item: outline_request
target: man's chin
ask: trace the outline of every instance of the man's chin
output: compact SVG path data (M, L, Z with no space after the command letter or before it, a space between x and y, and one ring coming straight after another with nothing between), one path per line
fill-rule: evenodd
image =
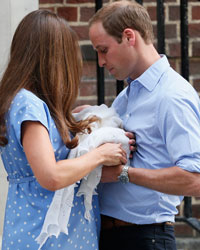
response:
M110 75L114 77L115 79L119 81L122 81L126 78L121 77L115 73L113 71L113 73L109 71L108 71Z
M124 80L125 79L119 76L114 76L116 80L121 81L122 81Z
M112 74L112 76L114 76L116 80L121 81L123 81L125 78L117 74Z

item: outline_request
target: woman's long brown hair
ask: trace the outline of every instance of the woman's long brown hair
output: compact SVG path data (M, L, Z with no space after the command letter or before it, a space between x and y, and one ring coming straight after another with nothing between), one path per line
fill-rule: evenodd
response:
M64 142L69 148L73 148L78 144L78 140L76 136L72 139L70 137L70 130L74 135L78 132L83 132L94 119L76 122L71 113L72 107L77 97L82 70L82 59L77 37L73 30L70 28L66 21L55 14L47 10L38 10L30 13L20 23L14 35L11 47L10 56L10 60L0 83L0 146L5 146L8 142L6 135L6 128L5 117L13 99L19 90L23 88L29 90L39 97L47 104L57 127Z

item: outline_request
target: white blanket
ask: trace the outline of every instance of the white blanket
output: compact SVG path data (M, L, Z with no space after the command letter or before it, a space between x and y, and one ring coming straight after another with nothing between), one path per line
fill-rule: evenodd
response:
M76 120L82 120L94 115L100 118L100 122L94 122L92 125L92 132L89 134L79 134L79 143L77 147L71 150L68 158L75 158L80 156L84 154L106 142L121 143L128 156L129 152L129 140L122 128L122 121L117 114L113 108L109 108L103 104L99 106L92 106L83 110L80 113L74 114ZM62 189L56 191L50 206L47 212L42 229L39 236L36 239L39 245L40 250L48 238L53 235L57 237L59 236L60 232L62 232L68 235L68 230L67 226L68 224L74 197L74 189L77 185L76 183ZM77 195L78 196L84 195L85 217L88 220L90 220L90 211L92 208L92 196L96 194L95 190L97 186L100 181L101 176L102 166L98 166L98 167L85 177L82 179Z

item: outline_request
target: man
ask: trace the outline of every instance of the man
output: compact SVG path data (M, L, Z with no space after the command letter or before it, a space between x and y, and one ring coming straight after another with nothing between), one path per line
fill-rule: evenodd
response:
M100 241L100 250L116 249L125 250L176 249L173 226L174 218L177 213L176 207L180 204L184 196L200 196L200 105L198 95L190 84L171 68L165 55L159 55L153 45L153 31L151 21L145 8L133 1L118 1L107 5L100 9L91 19L89 25L89 35L94 48L97 52L100 67L105 67L116 79L121 80L128 78L128 87L123 90L114 101L113 106L123 120L124 128L136 134L137 149L130 163L130 167L119 166L115 168L111 167L104 167L102 177L103 184L99 187L100 204L102 216L102 229Z

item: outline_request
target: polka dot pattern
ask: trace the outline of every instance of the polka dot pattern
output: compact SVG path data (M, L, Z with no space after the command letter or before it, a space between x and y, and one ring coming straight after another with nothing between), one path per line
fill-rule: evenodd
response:
M27 90L23 89L15 97L8 112L6 121L9 143L3 148L1 148L1 154L4 165L8 175L9 187L4 222L4 226L2 242L2 250L23 250L28 249L33 250L38 249L39 246L35 240L40 233L44 220L47 211L53 198L54 192L49 191L41 187L34 176L30 166L27 161L21 142L21 126L22 122L27 120L38 121L46 127L48 131L54 149L56 160L66 159L69 151L63 143L47 106L43 101ZM50 236L41 250L48 250L69 249L98 250L99 227L100 227L99 209L97 196L93 196L93 211L91 211L91 222L87 221L84 217L85 209L83 203L83 197L78 197L74 195L74 204L68 226L69 235L61 233L58 238ZM75 195L79 187L75 188Z

